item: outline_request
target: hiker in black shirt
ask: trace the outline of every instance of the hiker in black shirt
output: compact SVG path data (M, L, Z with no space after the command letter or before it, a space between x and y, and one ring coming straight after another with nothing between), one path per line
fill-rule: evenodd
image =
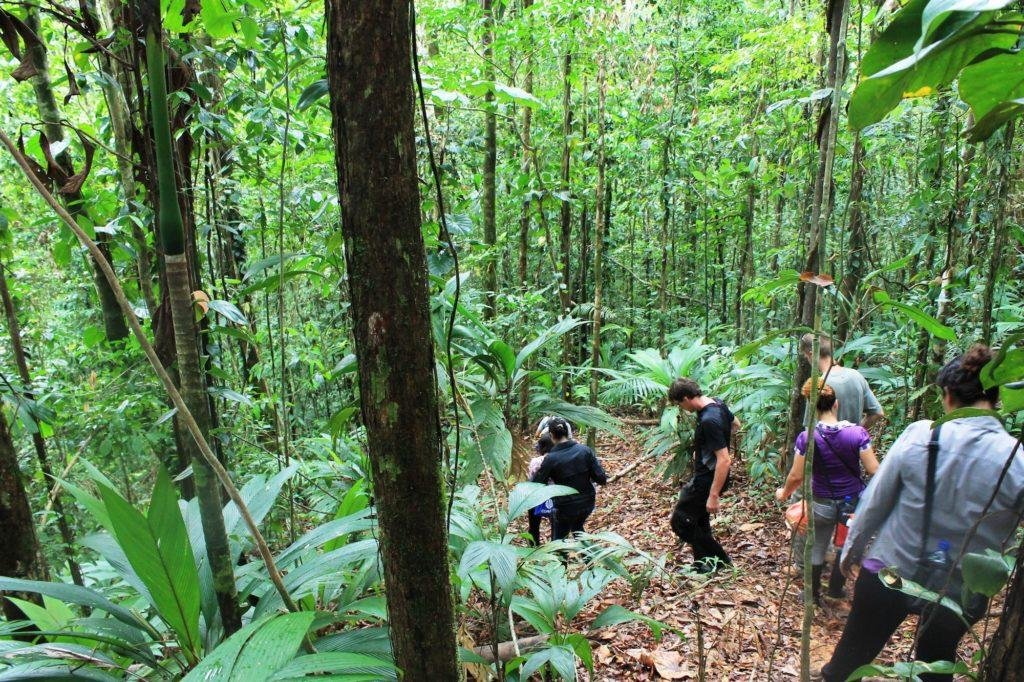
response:
M692 380L679 378L669 387L668 398L670 402L689 412L697 414L694 435L693 477L682 490L671 519L672 528L682 541L692 546L694 557L693 569L700 573L712 572L721 566L731 564L731 560L713 535L710 524L710 514L720 511L720 495L728 487L730 459L729 449L732 433L739 429L740 422L722 401L704 395L699 385Z
M545 483L549 481L574 488L578 493L554 497L555 512L552 523L552 540L562 539L575 532L584 532L584 523L595 508L596 493L593 482L603 485L607 484L607 476L591 449L569 439L570 427L564 419L556 417L548 421L547 428L554 444L531 481Z

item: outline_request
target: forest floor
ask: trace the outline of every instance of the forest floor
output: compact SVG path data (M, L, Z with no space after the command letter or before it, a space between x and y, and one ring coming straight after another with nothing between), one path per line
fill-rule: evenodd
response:
M639 549L656 556L668 554L665 573L656 574L637 599L625 581L617 580L579 616L576 626L585 631L595 616L613 603L657 619L681 631L684 636L666 631L659 643L645 624L627 623L599 631L590 638L594 649L595 680L625 680L698 679L702 657L706 680L799 680L800 636L803 611L800 577L787 579L785 568L789 563L790 534L781 521L782 508L773 498L774 489L753 490L743 475L737 476L723 499L723 511L713 519L714 532L734 561L734 570L721 571L709 579L688 577L681 570L693 560L689 548L682 548L669 527L669 518L679 490L656 470L662 460L646 460L620 479L598 491L598 506L585 527L592 532L615 531ZM817 612L812 629L812 669L827 661L840 635L849 605L849 598ZM610 477L642 458L642 432L629 442L610 438L598 439L597 453ZM913 639L913 617L903 624L882 655L883 662L908 657ZM746 470L741 460L734 460L734 473ZM995 631L995 620L988 624L987 635ZM976 627L980 637L985 635L983 622ZM580 666L580 679L587 679L587 671ZM703 638L698 636L698 614ZM970 645L962 652L970 656ZM541 533L548 535L546 522Z

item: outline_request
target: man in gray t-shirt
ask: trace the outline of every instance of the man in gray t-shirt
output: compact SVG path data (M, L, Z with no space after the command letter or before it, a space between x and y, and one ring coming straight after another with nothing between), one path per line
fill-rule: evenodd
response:
M818 362L820 374L828 385L833 388L837 396L839 420L861 425L869 429L885 414L882 407L865 379L857 370L834 364L832 345L829 339L822 337L819 341L819 355ZM813 338L812 334L805 334L801 341L801 350L810 363Z

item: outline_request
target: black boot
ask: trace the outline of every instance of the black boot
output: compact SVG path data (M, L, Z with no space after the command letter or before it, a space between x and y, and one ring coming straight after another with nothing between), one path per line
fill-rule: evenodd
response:
M812 565L812 596L814 604L820 606L820 584L824 566L822 565Z
M846 579L841 570L840 565L840 557L837 555L834 561L829 581L829 586L827 594L830 598L841 599L845 596L844 589Z

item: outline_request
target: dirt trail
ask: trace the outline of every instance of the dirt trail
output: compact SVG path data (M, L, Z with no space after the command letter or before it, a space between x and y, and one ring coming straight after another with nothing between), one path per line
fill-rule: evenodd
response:
M686 639L669 632L657 643L645 625L625 624L599 632L593 639L596 680L698 679L700 663L697 613L691 607L698 605L702 635L706 680L799 680L799 658L802 605L799 580L794 580L785 594L789 534L781 522L781 509L767 490L754 491L741 474L723 498L723 512L713 520L716 535L734 561L735 567L706 581L683 576L679 570L693 560L688 548L681 548L667 522L679 490L655 473L656 462L648 461L598 493L598 507L587 523L587 531L616 531L639 549L657 556L668 552L667 575L656 576L636 601L624 581L615 581L579 619L582 629L609 604L619 604L681 629ZM812 662L819 664L827 660L841 632L845 614L842 607L831 612L818 612L812 630ZM599 439L597 453L610 476L634 463L641 454L639 445L611 439ZM913 637L913 629L906 623L883 653L888 657L906 655ZM744 465L735 461L733 470L742 472ZM767 670L774 649L771 674Z

